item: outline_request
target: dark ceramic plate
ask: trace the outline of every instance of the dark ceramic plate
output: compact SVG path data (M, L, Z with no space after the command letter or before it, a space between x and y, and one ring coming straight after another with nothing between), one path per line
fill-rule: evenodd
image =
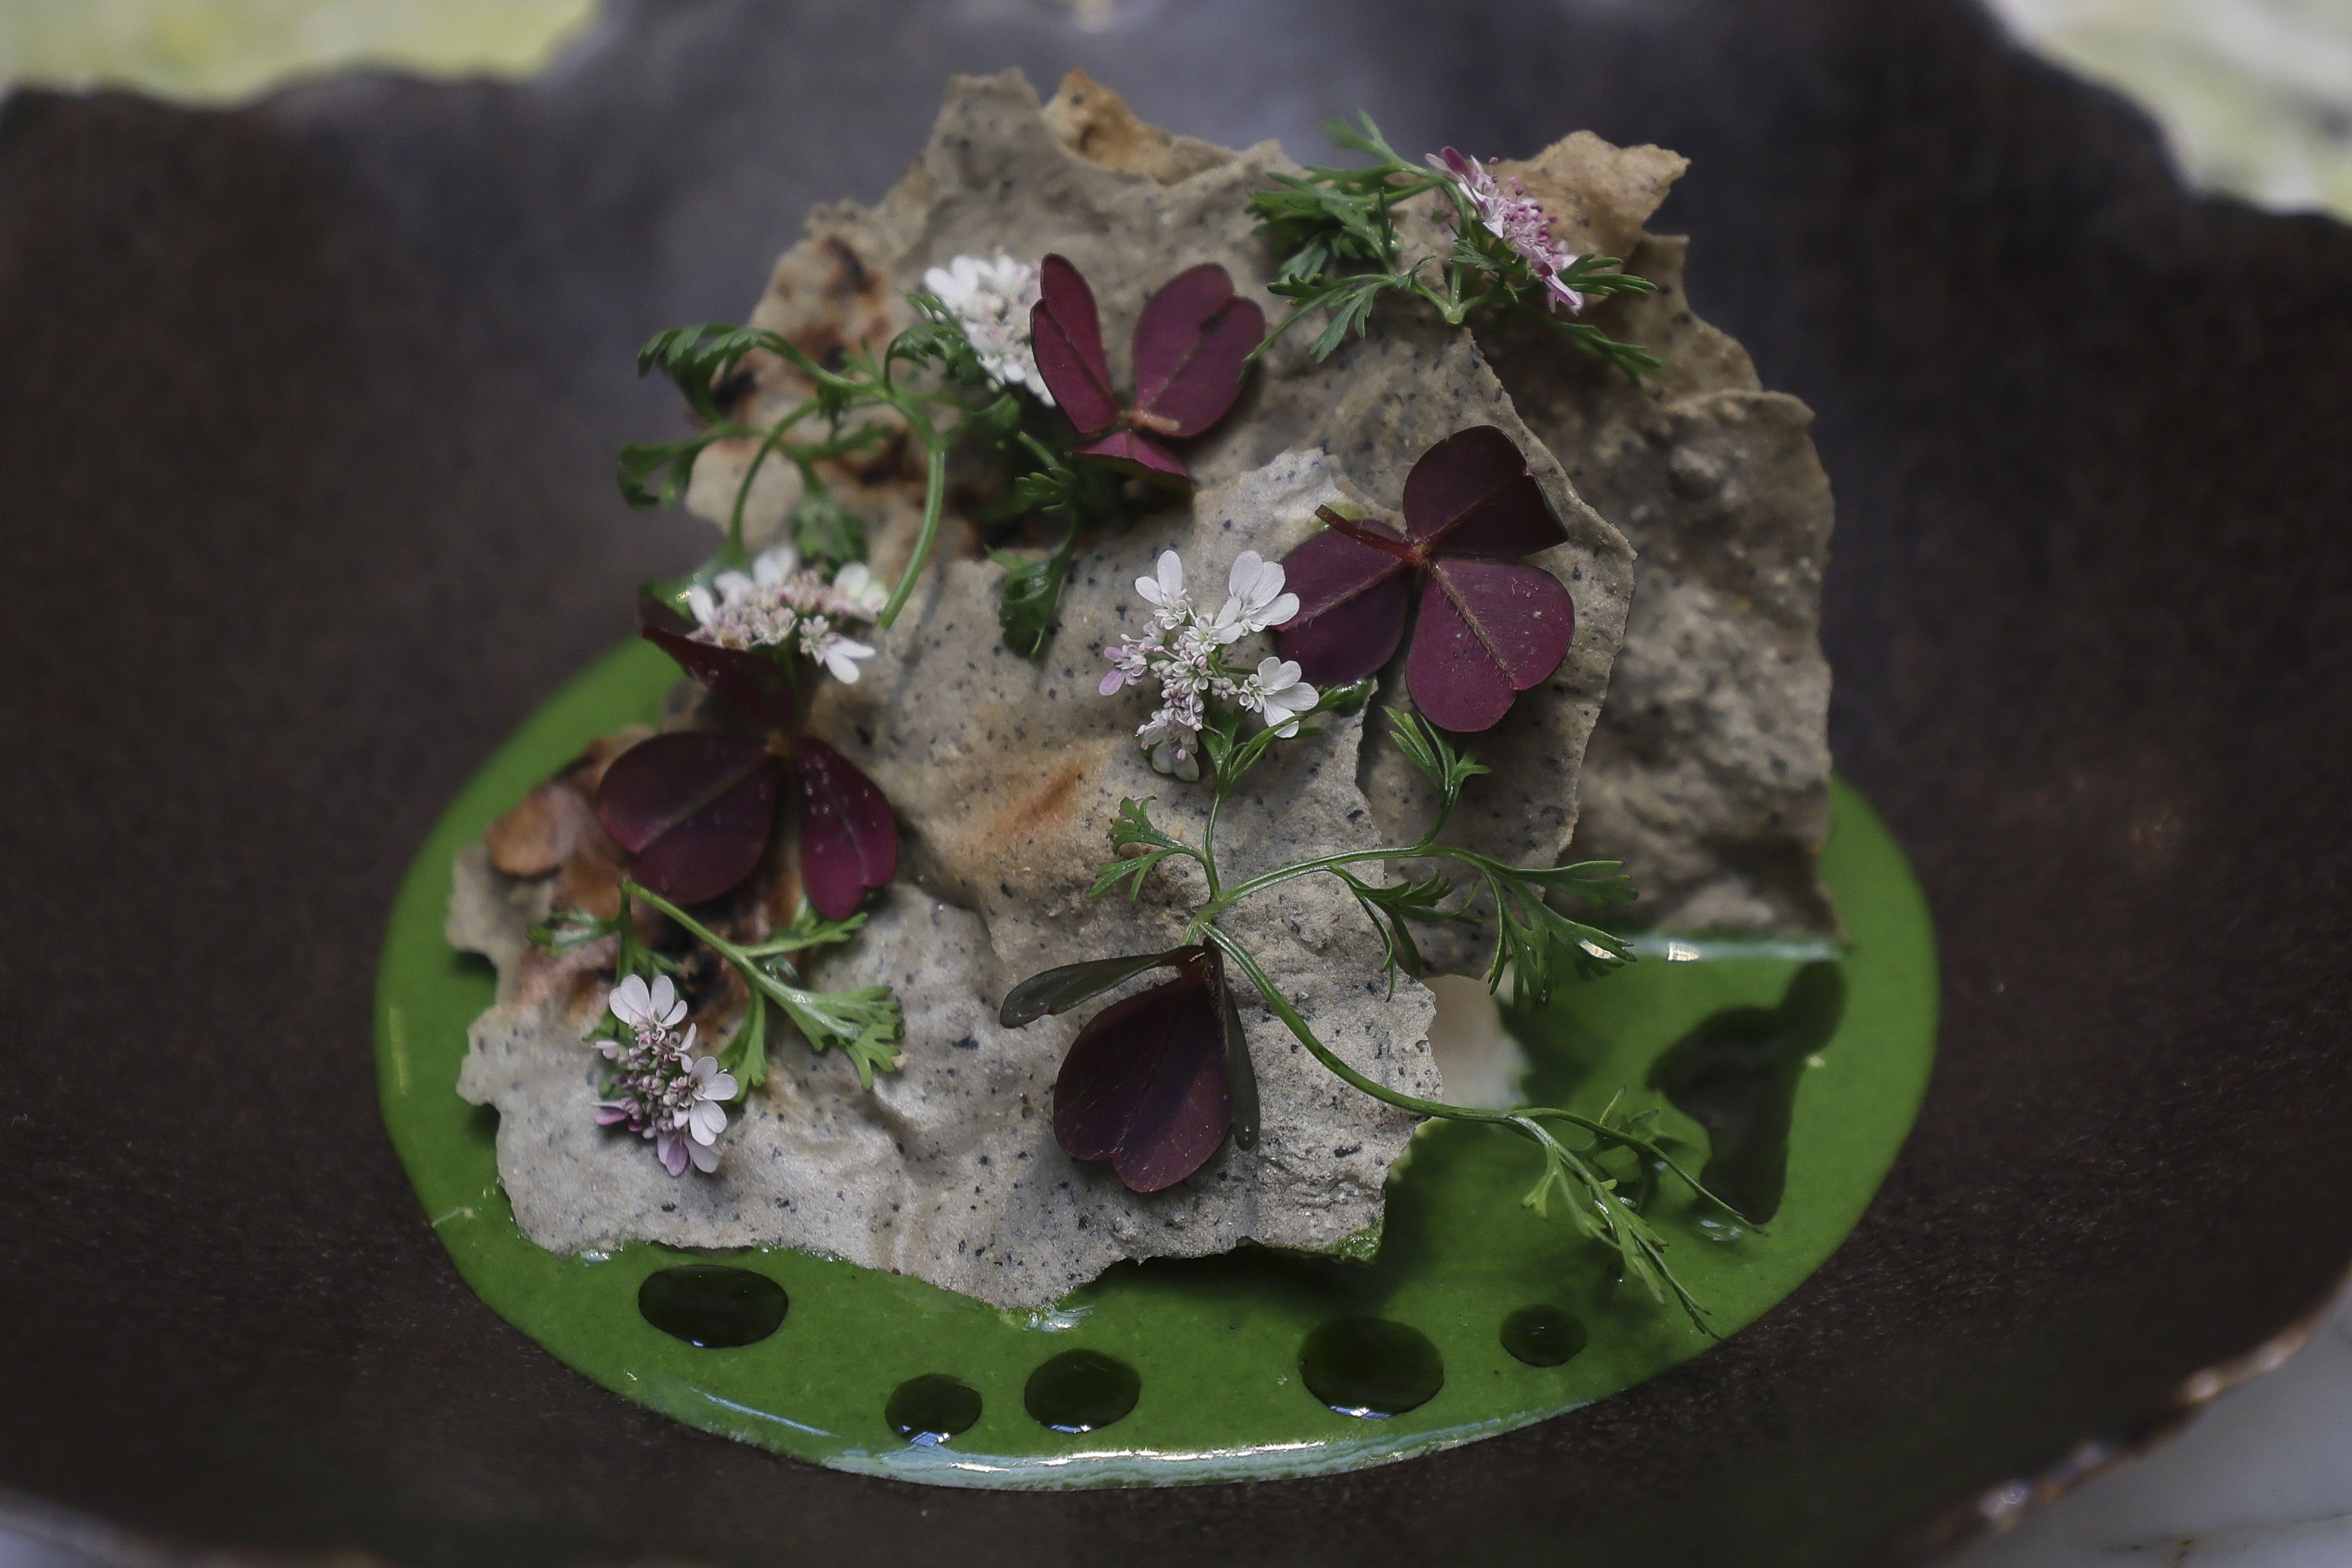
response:
M1925 1L1133 5L1091 33L1043 8L682 3L624 7L559 71L522 89L338 80L232 115L22 94L0 116L0 468L8 550L5 997L0 1486L180 1543L431 1563L782 1562L1853 1563L1924 1556L2155 1429L2315 1309L2352 1256L2352 932L2345 730L2352 701L2352 235L2180 193L2137 114L2011 52L1972 8ZM623 634L628 584L696 553L698 524L625 513L607 477L614 444L676 418L628 359L656 327L740 315L812 200L880 191L920 141L946 71L1011 64L1045 85L1079 63L1179 130L1313 148L1318 118L1364 104L1402 145L1527 151L1578 125L1695 158L1663 222L1696 235L1693 298L1813 407L1841 509L1828 614L1840 765L1888 819L1927 888L1945 962L1939 1064L1916 1134L1854 1238L1784 1304L1717 1352L1598 1406L1463 1449L1320 1480L1048 1496L943 1492L801 1467L625 1405L536 1350L466 1290L427 1228L379 1124L368 1040L373 967L398 874L446 800L541 697Z

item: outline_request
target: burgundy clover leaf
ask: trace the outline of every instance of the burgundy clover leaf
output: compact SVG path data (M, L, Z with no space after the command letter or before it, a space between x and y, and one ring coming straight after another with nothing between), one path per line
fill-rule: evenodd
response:
M1091 1019L1072 1042L1055 1084L1054 1127L1059 1146L1074 1159L1108 1162L1128 1188L1147 1194L1171 1186L1199 1171L1233 1130L1244 1148L1255 1142L1255 1090L1238 1019L1216 951L1195 945L1152 956L1177 968L1178 977L1114 1003Z
M646 888L682 904L702 903L735 888L758 866L774 832L784 772L790 767L799 781L802 875L811 903L827 920L845 919L869 891L887 885L896 872L898 845L896 820L881 789L835 748L796 729L797 706L790 670L764 653L705 643L687 634L688 622L650 601L641 610L641 634L670 654L688 674L769 731L766 736L693 731L657 735L632 747L612 762L598 789L594 807L606 831L633 857L632 873Z
M1097 307L1088 285L1072 263L1059 255L1047 255L1040 265L1040 298L1031 315L1032 348L1041 376L1082 439L1075 453L1165 484L1190 486L1189 470L1161 442L1194 438L1220 422L1238 398L1248 357L1264 338L1264 314L1255 303L1237 296L1226 269L1213 263L1196 266L1169 280L1145 302L1131 340L1136 397L1131 407L1122 408L1111 388Z
M1174 968L1178 977L1108 1007L1083 1028L1066 1054L1055 1088L1055 1128L1058 1144L1073 1159L1109 1161L1126 1186L1139 1192L1160 1191L1194 1174L1231 1132L1238 1147L1255 1146L1259 1096L1240 1018L1216 949L1192 944L1160 952L1080 962L1041 972L1012 988L1001 1005L1000 1022L1019 1028L1042 1017L1066 1011L1153 968Z
M775 733L791 733L796 726L797 702L791 673L781 660L758 652L721 646L692 637L693 623L674 614L657 601L647 600L640 605L640 635L671 657L691 678L731 703L746 716Z
M803 736L794 744L801 798L801 862L803 878L811 904L828 919L842 919L854 911L868 891L887 885L895 873L898 850L898 828L889 803L877 786L836 750L817 738Z
M1301 600L1298 612L1275 631L1278 651L1317 685L1339 685L1368 677L1387 664L1405 632L1412 578L1424 580L1405 674L1407 687L1419 712L1444 729L1465 734L1488 729L1508 711L1517 695L1543 682L1560 665L1574 637L1575 609L1567 589L1549 570L1515 559L1560 544L1568 537L1516 444L1498 428L1480 425L1444 438L1416 460L1403 488L1406 536L1321 507L1318 515L1329 526L1284 558L1286 585Z
M614 840L634 857L633 874L645 886L680 904L698 904L725 894L750 874L765 852L775 820L782 765L761 737L682 731L653 737L625 751L607 769L595 798L598 817Z

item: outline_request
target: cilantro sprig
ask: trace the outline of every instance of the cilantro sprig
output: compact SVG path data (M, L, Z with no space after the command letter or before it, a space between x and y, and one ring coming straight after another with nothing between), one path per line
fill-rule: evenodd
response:
M1443 870L1394 885L1372 882L1352 868L1402 862L1449 862L1486 896L1497 940L1486 976L1491 990L1510 983L1515 999L1533 1006L1547 1001L1561 977L1591 977L1633 961L1624 939L1601 926L1571 917L1553 905L1554 897L1570 897L1604 907L1630 902L1636 893L1616 862L1595 861L1548 867L1516 867L1473 850L1440 841L1468 782L1490 770L1419 716L1393 708L1387 713L1391 740L1436 790L1439 804L1429 827L1416 843L1312 857L1265 872L1228 888L1216 889L1195 916L1187 940L1199 940L1219 914L1242 899L1299 877L1328 873L1346 884L1383 939L1385 969L1392 988L1397 972L1420 973L1420 954L1410 930L1413 923L1487 923L1489 915L1452 900L1462 888ZM1239 768L1220 770L1216 798L1221 803L1264 752L1234 753ZM1126 800L1142 825L1125 831L1155 832L1141 804ZM1210 843L1203 859L1213 859L1213 803ZM1204 730L1203 740L1215 761L1215 745ZM1114 861L1123 872L1138 862Z
M887 984L828 992L805 988L792 956L848 940L866 923L862 914L845 919L824 919L804 904L786 927L759 943L734 943L636 881L621 883L621 914L613 924L624 942L616 973L649 973L644 967L676 969L675 964L636 942L630 931L630 900L641 900L662 912L741 977L751 1003L719 1052L719 1066L735 1075L741 1094L767 1082L769 1008L781 1014L819 1056L835 1050L847 1057L864 1089L873 1089L877 1072L898 1072L898 1041L906 1038L906 1017Z
M1282 256L1270 291L1293 304L1257 351L1262 354L1307 315L1320 309L1327 319L1309 348L1316 361L1325 360L1351 337L1364 337L1376 304L1389 295L1424 301L1449 325L1461 326L1475 313L1510 311L1533 319L1578 350L1635 377L1663 362L1639 345L1616 340L1593 324L1560 317L1549 308L1545 280L1521 252L1486 225L1462 183L1441 172L1406 162L1388 142L1367 112L1354 124L1334 120L1324 127L1336 146L1372 160L1358 167L1310 166L1300 175L1275 174L1272 185L1251 193L1249 210L1258 220L1257 231ZM1453 245L1444 252L1408 255L1395 217L1400 205L1433 191L1446 203L1454 231ZM1623 269L1616 256L1578 256L1555 274L1561 286L1585 296L1654 292L1654 284Z
M1213 792L1199 844L1187 842L1151 820L1152 799L1123 799L1109 832L1112 858L1100 868L1091 892L1139 897L1154 873L1173 859L1192 861L1206 877L1207 894L1182 934L1182 943L1212 946L1256 991L1277 1019L1324 1067L1361 1092L1415 1114L1496 1126L1525 1139L1541 1161L1537 1179L1521 1202L1541 1218L1559 1214L1584 1236L1615 1253L1622 1275L1662 1305L1672 1302L1703 1333L1712 1333L1706 1309L1672 1270L1665 1240L1643 1212L1657 1177L1672 1175L1701 1202L1737 1214L1672 1157L1658 1139L1656 1106L1636 1107L1622 1092L1597 1118L1551 1105L1490 1111L1413 1096L1365 1076L1324 1043L1255 954L1219 917L1244 900L1298 878L1330 874L1345 886L1383 942L1381 962L1392 994L1398 974L1419 974L1423 967L1413 928L1433 924L1493 925L1496 942L1486 977L1491 988L1508 983L1519 1002L1539 1004L1567 977L1593 978L1634 959L1622 937L1554 906L1562 898L1604 908L1631 901L1634 889L1614 862L1522 868L1440 840L1468 784L1489 770L1436 727L1409 711L1389 711L1390 737L1436 791L1437 810L1429 829L1413 843L1309 857L1226 884L1215 849L1219 813L1276 738L1271 728L1240 738L1232 716L1201 730L1202 750L1213 771ZM1162 954L1067 967L1015 988L1017 997L1049 983L1058 987L1053 1008L1006 1009L1008 1025L1069 1005L1171 957ZM1308 715L1353 709L1367 698L1369 683L1326 692ZM1386 868L1400 862L1437 868L1395 881L1385 880Z
M1033 429L1017 430L1008 457L1029 465L1013 477L1005 500L992 512L992 520L1034 513L1061 525L1061 538L1044 557L1029 558L991 546L988 556L1008 572L1000 592L999 621L1006 645L1024 657L1034 657L1044 649L1083 531L1123 517L1132 508L1124 482L1111 470L1095 464L1071 464L1066 451L1055 448Z
M879 628L891 625L909 597L934 549L944 511L949 436L1005 427L1020 418L1014 394L993 390L961 334L926 313L876 356L862 347L846 352L838 368L827 368L781 334L761 329L709 323L671 329L655 337L637 357L640 376L660 371L673 382L700 424L687 435L667 443L624 444L619 455L619 483L625 500L638 507L675 504L685 495L699 454L719 440L751 439L757 442L732 498L723 547L696 580L742 567L748 557L743 539L743 515L754 481L771 457L780 455L800 469L808 518L793 520L796 539L806 528L828 545L843 539L837 507L816 468L819 462L872 449L892 439L894 416L925 456L926 486L921 524L906 568L875 620ZM769 353L792 364L813 387L807 396L762 426L739 423L727 407L745 361L755 352ZM940 371L937 378L903 379L898 371L927 364ZM815 432L814 440L800 437L804 425Z
M1026 658L1043 651L1082 532L1123 517L1135 507L1119 476L1097 465L1070 463L1067 424L1030 397L996 384L956 318L935 296L918 290L906 296L917 318L877 355L861 346L827 368L778 332L711 322L674 329L656 336L638 355L639 375L662 374L677 388L697 427L668 442L624 444L619 452L618 479L623 497L633 507L673 506L685 496L700 453L719 441L755 442L730 506L724 542L711 562L670 587L670 598L681 603L688 588L747 565L743 516L756 479L772 459L790 462L799 472L803 494L786 525L803 559L835 566L865 556L864 523L834 496L818 466L828 460L876 451L903 433L922 454L927 476L922 518L910 559L875 622L885 629L895 622L934 550L944 511L948 453L967 441L993 455L1008 474L1004 499L983 517L993 523L1036 513L1061 526L1060 541L1041 559L991 547L988 554L1007 570L999 609L1006 644ZM814 390L763 424L743 423L731 413L750 358L771 354L794 366Z

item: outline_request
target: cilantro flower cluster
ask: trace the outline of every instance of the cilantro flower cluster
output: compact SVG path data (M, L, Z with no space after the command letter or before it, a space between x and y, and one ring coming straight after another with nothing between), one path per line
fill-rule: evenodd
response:
M1199 778L1198 738L1211 697L1235 703L1286 738L1297 734L1298 717L1318 702L1316 688L1301 680L1298 664L1268 656L1245 675L1226 666L1220 652L1244 637L1282 624L1297 613L1299 600L1285 589L1285 569L1249 550L1237 557L1229 576L1229 596L1213 617L1204 617L1192 605L1180 557L1170 549L1160 556L1154 576L1137 579L1136 591L1153 611L1150 635L1127 638L1103 651L1112 667L1100 683L1100 694L1112 696L1129 684L1160 683L1160 705L1136 732L1155 769L1190 781Z
M829 582L817 570L800 568L796 551L789 543L777 545L756 559L751 573L721 572L709 588L689 589L687 604L697 622L697 640L734 650L793 645L843 683L853 684L859 678L858 662L872 655L875 649L837 631L836 622L872 620L887 601L888 591L863 561L844 565Z
M987 373L1002 387L1022 386L1047 408L1055 402L1036 364L1031 340L1031 314L1040 297L1039 273L1034 267L1001 253L992 261L966 254L956 257L945 268L932 267L924 274L923 286L954 316Z
M1550 216L1516 177L1510 180L1507 192L1490 168L1448 146L1441 153L1429 155L1426 162L1458 187L1483 225L1524 261L1545 289L1548 307L1556 309L1563 303L1572 311L1580 311L1585 302L1583 294L1568 284L1564 276L1579 258L1553 239Z
M608 999L612 1013L632 1030L626 1038L599 1040L598 1048L614 1065L607 1099L596 1103L596 1122L601 1125L620 1125L655 1142L660 1161L672 1176L681 1176L689 1163L705 1175L716 1171L719 1157L714 1143L728 1124L725 1103L738 1093L737 1081L710 1056L693 1056L696 1030L690 1023L681 1038L675 1030L688 1010L668 976L658 977L651 985L634 973L614 986Z

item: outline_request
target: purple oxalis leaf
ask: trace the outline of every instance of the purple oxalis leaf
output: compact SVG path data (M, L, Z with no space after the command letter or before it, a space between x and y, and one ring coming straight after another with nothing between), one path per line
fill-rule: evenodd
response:
M730 702L751 718L778 732L789 733L794 724L797 704L791 676L781 662L754 652L727 648L691 637L693 623L656 601L646 599L640 602L640 634L672 658L695 681Z
M1278 650L1317 685L1339 685L1369 676L1386 664L1404 633L1412 578L1424 580L1404 678L1414 705L1434 724L1460 734L1482 731L1500 720L1519 693L1542 683L1559 666L1574 639L1575 606L1566 588L1548 570L1507 558L1537 553L1568 538L1517 447L1500 429L1481 425L1446 437L1423 454L1407 477L1402 497L1408 537L1320 507L1328 530L1302 543L1282 563L1301 609L1276 632Z
M654 892L680 904L697 904L728 892L751 873L766 850L774 820L782 766L758 737L688 731L656 736L625 751L604 773L595 801L599 821L633 860L633 876Z
M1180 487L1190 486L1189 471L1181 461L1151 437L1132 430L1119 429L1074 448L1074 455L1085 456L1147 480Z
M1061 966L1033 975L1008 991L1000 1008L1000 1022L1006 1028L1019 1028L1045 1016L1062 1013L1152 968L1181 966L1198 951L1197 946L1183 946L1157 953L1122 956Z
M1488 729L1507 713L1517 695L1543 681L1563 660L1573 633L1574 606L1567 591L1551 574L1529 564L1442 558L1430 568L1406 672L1407 686L1422 714L1444 729L1466 734Z
M1276 632L1281 656L1299 663L1306 676L1324 686L1344 685L1372 675L1387 663L1402 637L1411 603L1412 559L1370 546L1336 526L1306 540L1285 559L1286 587L1301 600L1299 611Z
M1143 478L1177 486L1190 486L1189 471L1160 442L1197 437L1224 417L1239 396L1248 357L1264 337L1264 314L1256 303L1235 296L1230 275L1217 264L1202 264L1173 277L1150 298L1139 317L1131 341L1137 391L1133 407L1123 410L1112 391L1096 302L1088 285L1066 257L1048 254L1040 264L1040 298L1031 315L1032 349L1043 379L1082 439L1074 455L1102 462Z
M887 885L896 872L898 849L898 828L889 803L877 786L838 751L821 741L804 737L795 747L801 798L801 861L803 880L811 903L826 920L840 920L853 914L868 891Z
M1161 1191L1195 1173L1214 1154L1233 1124L1234 1104L1228 1081L1225 1006L1216 962L1206 950L1195 948L1177 978L1114 1003L1084 1026L1066 1054L1055 1086L1054 1124L1058 1144L1074 1159L1108 1161L1126 1186L1138 1192Z
M1220 956L1213 952L1211 957L1215 966L1213 986L1220 1005L1232 1132L1236 1146L1245 1151L1255 1148L1258 1134L1260 1102L1254 1065L1233 991Z
M1211 263L1194 267L1172 278L1150 298L1139 315L1132 340L1136 394L1135 424L1171 437L1188 438L1202 434L1220 421L1239 397L1246 360L1264 337L1265 317L1256 303L1236 297L1230 277L1222 266Z
M1040 298L1031 312L1032 349L1042 376L1057 403L1083 436L1108 430L1118 422L1120 411L1113 392L1103 349L1098 312L1091 289L1073 264L1060 255L1047 255L1040 265Z
M1442 439L1424 453L1407 476L1402 506L1412 538L1437 554L1517 559L1564 542L1566 534L1516 444L1496 426L1476 426Z

